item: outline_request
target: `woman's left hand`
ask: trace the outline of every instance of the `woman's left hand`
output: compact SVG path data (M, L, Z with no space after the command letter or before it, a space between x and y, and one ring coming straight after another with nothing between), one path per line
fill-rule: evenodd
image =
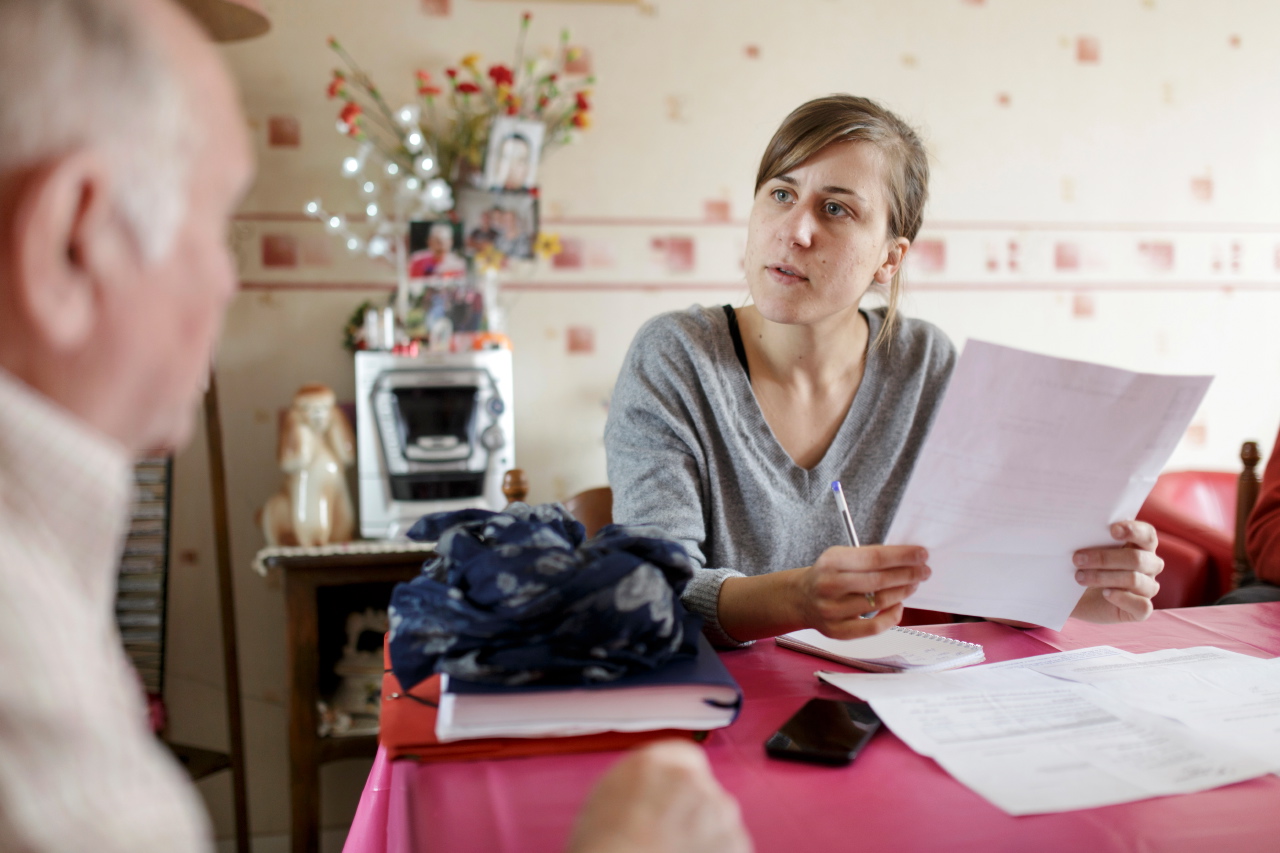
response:
M1163 561L1156 555L1157 535L1152 525L1138 521L1124 521L1111 524L1111 536L1125 544L1116 547L1083 549L1075 552L1076 580L1086 590L1071 615L1076 618L1099 623L1134 622L1146 620L1153 610L1152 599L1160 587L1156 577L1164 567Z

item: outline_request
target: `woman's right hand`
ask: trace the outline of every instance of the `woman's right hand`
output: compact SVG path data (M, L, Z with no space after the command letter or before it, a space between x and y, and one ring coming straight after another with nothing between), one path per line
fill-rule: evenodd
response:
M836 639L849 639L879 633L900 622L903 602L932 573L926 564L928 552L920 546L877 546L856 548L844 546L829 548L810 566L759 575L728 577L719 588L718 615L721 628L732 641L743 642L774 636L809 627ZM864 619L859 617L876 610L877 616Z
M796 571L793 583L794 607L802 624L834 639L849 639L879 633L899 623L902 616L902 601L915 592L920 583L932 574L927 564L928 554L924 548L916 546L870 546L858 548L839 546L827 549L813 565ZM872 611L879 611L874 617L862 618Z

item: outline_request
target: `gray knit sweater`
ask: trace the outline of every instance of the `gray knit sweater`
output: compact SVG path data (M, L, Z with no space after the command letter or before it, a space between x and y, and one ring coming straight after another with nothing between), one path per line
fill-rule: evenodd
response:
M613 519L622 524L653 524L684 545L700 568L682 596L686 607L703 616L706 634L719 645L739 645L722 630L717 617L719 587L727 577L760 574L810 565L826 548L847 543L830 484L840 479L863 545L883 542L956 360L954 347L944 333L927 322L902 318L891 341L870 354L859 390L825 457L810 470L797 466L775 438L758 405L748 377L737 358L723 308L694 307L657 316L642 326L628 352L612 397L605 436L609 482L613 491ZM884 320L884 308L864 311L873 341Z

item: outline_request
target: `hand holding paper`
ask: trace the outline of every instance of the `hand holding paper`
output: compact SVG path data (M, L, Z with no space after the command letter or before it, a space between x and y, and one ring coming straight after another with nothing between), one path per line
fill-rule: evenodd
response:
M1203 397L1211 378L1139 374L1099 365L1044 356L973 340L966 345L885 542L928 547L933 574L906 603L913 607L1028 622L1059 629L1079 603L1077 615L1101 621L1145 619L1159 562L1149 550L1154 544L1154 530L1130 522L1125 540L1134 547L1116 549L1106 539L1110 524L1133 519ZM1091 590L1082 598L1073 558L1080 551L1094 560L1083 581L1123 589L1109 598Z
M1111 524L1112 536L1125 542L1126 547L1083 549L1074 555L1077 582L1088 587L1072 612L1071 616L1095 622L1124 622L1145 620L1153 610L1152 598L1159 590L1159 584L1155 579L1163 568L1163 562L1155 553L1157 538L1155 529L1145 522L1128 521Z

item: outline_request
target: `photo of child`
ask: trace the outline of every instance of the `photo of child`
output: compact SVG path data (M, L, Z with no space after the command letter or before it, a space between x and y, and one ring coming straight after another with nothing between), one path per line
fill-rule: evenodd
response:
M483 182L484 186L491 189L508 190L528 190L536 187L537 168L546 127L541 122L525 120L504 116L494 120L490 133Z

